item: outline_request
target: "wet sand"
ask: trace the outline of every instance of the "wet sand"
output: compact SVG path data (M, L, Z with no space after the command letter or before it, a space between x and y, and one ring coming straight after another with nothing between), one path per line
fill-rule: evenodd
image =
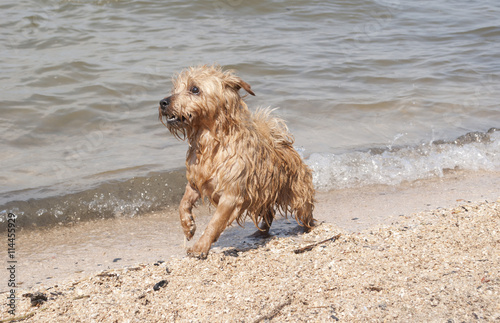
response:
M69 321L92 319L106 321L129 319L172 319L208 321L238 318L244 321L275 318L280 321L305 320L309 318L359 320L394 320L413 319L420 321L438 314L444 320L458 318L468 320L481 316L488 320L500 318L499 287L500 250L499 213L499 198L500 174L491 172L468 174L454 173L439 179L421 181L396 187L380 186L318 194L315 216L322 224L311 233L303 234L292 219L283 219L274 224L269 239L256 239L248 236L256 230L250 222L244 229L236 226L227 230L215 245L207 262L184 258L183 238L175 215L154 214L130 219L101 220L43 231L25 232L18 240L18 281L24 283L19 286L17 315L35 312L34 321L68 321L67 313L74 313ZM30 307L29 300L19 295L27 292L41 291L53 298L38 309ZM343 237L334 243L327 243L301 255L295 255L292 251L305 245L339 234ZM204 206L197 208L199 228L203 228L209 218L210 211ZM157 292L151 288L161 280L168 280L168 285ZM2 304L2 318L8 318L5 308Z

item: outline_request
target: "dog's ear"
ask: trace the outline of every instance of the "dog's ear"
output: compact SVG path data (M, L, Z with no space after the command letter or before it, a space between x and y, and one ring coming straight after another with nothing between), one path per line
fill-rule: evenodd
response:
M230 75L230 77L226 79L226 85L232 88L237 91L238 91L242 88L247 92L255 97L255 93L251 90L251 86L240 78L233 75Z
M247 92L253 96L255 96L254 92L251 90L251 86L247 83L244 81L240 79L239 78L239 83L241 88L242 88Z

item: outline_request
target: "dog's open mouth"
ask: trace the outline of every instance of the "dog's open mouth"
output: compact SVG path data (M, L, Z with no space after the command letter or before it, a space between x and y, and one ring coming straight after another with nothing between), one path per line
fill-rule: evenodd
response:
M167 123L174 123L181 122L185 121L185 117L183 117L179 118L178 116L174 115L168 115L166 116L167 120L166 118Z
M166 120L168 124L172 124L181 122L184 123L189 120L184 116L178 116L174 114L166 114Z

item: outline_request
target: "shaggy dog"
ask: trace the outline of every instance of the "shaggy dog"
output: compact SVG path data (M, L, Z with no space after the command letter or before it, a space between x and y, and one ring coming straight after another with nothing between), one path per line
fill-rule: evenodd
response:
M216 208L215 213L199 240L187 251L188 255L200 258L206 258L212 243L216 241L227 226L235 220L241 225L248 215L262 233L268 232L277 211L285 215L291 214L299 224L309 229L313 226L314 191L311 172L293 147L293 138L282 119L271 117L269 110L259 110L252 115L239 92L241 88L250 94L255 95L248 84L235 75L232 71L223 71L219 66L204 66L185 69L173 80L174 86L170 96L160 101L159 117L173 135L181 140L188 139L189 145L186 161L188 183L179 208L181 224L185 235L188 240L193 237L196 227L192 211L194 204L198 199L206 197Z

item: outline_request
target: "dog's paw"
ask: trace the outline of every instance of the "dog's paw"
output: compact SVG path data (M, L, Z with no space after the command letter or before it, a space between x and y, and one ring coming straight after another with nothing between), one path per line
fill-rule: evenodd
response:
M194 218L191 216L188 221L181 221L181 223L185 237L189 240L193 237L196 231L196 225L194 221Z
M187 250L187 255L190 257L201 259L206 259L208 255L210 247L209 245L208 248L204 246L200 246L197 242L195 245Z
M187 239L187 240L191 240L195 233L196 229L196 225L195 223L191 223L191 224L187 226L183 226L183 228L184 234Z
M196 252L191 249L193 248L189 248L187 251L187 254L189 257L201 259L206 259L208 255L208 253L201 252Z
M258 239L271 237L271 235L268 230L258 230L249 236L252 238L256 238Z

